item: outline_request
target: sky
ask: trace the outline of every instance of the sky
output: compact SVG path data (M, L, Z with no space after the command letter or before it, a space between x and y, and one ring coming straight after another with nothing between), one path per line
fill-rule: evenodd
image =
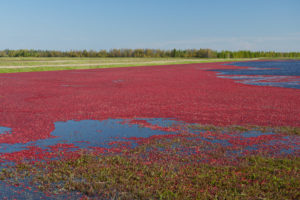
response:
M300 51L300 0L8 0L0 0L0 49L26 49L71 50L94 50L118 48L149 48L172 49L208 48L216 50L243 50Z

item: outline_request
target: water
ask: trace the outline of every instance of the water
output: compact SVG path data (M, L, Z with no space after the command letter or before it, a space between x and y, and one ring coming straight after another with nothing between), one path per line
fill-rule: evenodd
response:
M1 127L0 125L0 134L9 134L11 130L11 128L5 127Z
M83 195L76 192L66 192L59 194L53 195L55 194L47 194L38 190L36 187L32 187L30 184L25 181L19 182L19 185L12 185L7 183L3 181L0 181L0 195L1 199L6 200L4 199L10 200L17 199L21 200L22 199L32 199L36 200L40 199L45 200L62 199L66 200L79 199L84 196Z
M300 60L288 60L284 61L269 61L239 62L235 62L228 64L224 65L232 65L241 67L245 67L245 69L222 69L212 70L220 72L220 77L225 78L229 78L234 79L241 83L253 85L264 86L282 87L289 88L300 89Z
M53 151L50 147L59 144L68 144L74 146L67 146L65 151L72 151L79 148L86 149L93 147L102 147L108 149L114 147L111 142L119 141L130 142L132 149L137 145L136 141L130 137L147 138L155 135L178 134L189 132L196 134L196 137L186 137L191 140L200 139L203 141L219 144L228 147L227 155L233 157L240 155L245 151L254 151L264 149L268 146L278 148L279 154L290 154L299 150L299 136L284 136L268 140L264 140L263 144L257 143L250 145L241 146L237 151L236 148L229 148L235 146L229 141L232 139L239 141L246 141L261 136L276 135L272 132L263 133L259 131L248 131L240 133L235 133L226 131L215 135L203 130L194 130L188 125L195 125L168 119L161 118L153 119L141 118L143 119L126 120L122 119L92 120L85 120L77 121L71 120L64 122L55 122L55 129L51 134L51 138L34 141L23 144L0 144L0 156L8 153L12 153L25 150L32 146L35 146L49 152ZM9 199L79 199L82 195L75 192L66 193L49 196L34 187L28 189L30 179L19 182L20 186L16 186L8 184L4 181L0 181L0 196ZM8 133L12 129L5 127L0 128L1 133ZM4 161L6 162L0 165L0 169L8 165L13 165L13 162ZM178 149L177 153L187 153L184 149ZM195 153L193 148L189 153ZM178 129L171 128L173 127L182 127ZM33 153L40 154L39 150ZM176 144L172 147L177 148ZM165 149L161 147L162 152ZM209 148L205 150L214 150Z
M0 153L10 153L19 151L24 150L31 146L35 146L39 147L43 149L50 149L49 146L54 146L58 144L74 144L74 148L69 148L70 151L74 150L78 148L82 148L99 147L108 148L113 147L108 143L118 141L128 141L130 137L149 137L155 135L161 135L172 134L168 131L165 131L154 129L150 127L145 127L138 124L130 124L130 121L125 121L121 119L108 119L103 121L93 120L87 120L75 121L71 120L64 122L55 122L55 130L51 134L51 138L34 141L23 144L19 143L15 144L0 144ZM173 120L163 119L148 119L149 123L154 125L159 124L166 126L169 124L174 124L179 123ZM137 145L133 140L131 143L133 147ZM140 119L136 121L142 122L146 119ZM171 132L174 134L177 132Z
M256 137L264 135L274 135L274 133L272 132L268 132L264 133L260 131L249 131L241 133L241 137L242 136L246 138Z
M249 69L245 69L225 70L223 71L227 74L234 75L270 75L291 76L300 76L300 60L288 60L284 61L258 61L250 62L252 61L246 62L234 62L226 65L231 65L243 67L250 67Z
M51 147L62 144L65 151L73 151L79 149L87 149L95 147L99 147L107 149L114 147L116 142L123 142L127 144L129 148L133 148L137 146L137 142L135 138L147 138L156 135L162 135L188 133L193 133L198 135L197 137L202 140L221 144L225 146L231 146L228 139L237 139L242 141L246 141L261 136L274 135L275 133L271 132L263 133L259 131L248 131L240 133L231 133L227 131L213 136L203 130L195 130L188 128L190 124L169 119L160 118L154 119L141 118L143 119L126 120L122 119L92 120L85 120L77 121L71 120L64 122L55 122L55 129L51 134L50 138L33 141L27 143L5 144L0 144L0 156L4 154L17 152L28 149L31 147L38 147L47 152L53 151ZM299 143L299 137L295 136L287 136L282 138L284 143L294 148L298 149L297 140ZM276 145L281 139L279 138L267 142L267 143ZM6 127L1 127L2 133L7 133L10 129ZM38 155L39 151L40 150L36 150Z

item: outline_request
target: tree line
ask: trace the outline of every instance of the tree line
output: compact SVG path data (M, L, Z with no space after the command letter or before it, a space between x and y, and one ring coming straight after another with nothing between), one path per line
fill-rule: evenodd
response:
M154 49L121 49L101 50L97 51L91 50L73 50L67 51L45 50L30 50L26 49L14 50L5 49L0 51L0 57L128 57L165 58L171 57L182 58L247 58L270 57L300 57L300 52L286 52L264 51L217 51L209 49L187 49L183 50L177 49L168 50Z

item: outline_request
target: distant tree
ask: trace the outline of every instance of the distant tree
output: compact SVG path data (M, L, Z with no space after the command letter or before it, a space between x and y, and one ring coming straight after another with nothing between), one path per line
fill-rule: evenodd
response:
M107 57L108 55L106 50L101 50L97 53L97 57Z
M8 56L5 51L0 51L0 57L7 57Z
M300 52L281 52L267 51L269 52L261 51L214 51L210 49L190 49L182 50L173 48L175 49L170 50L152 49L112 49L108 51L104 50L97 51L89 50L91 51L83 50L82 51L76 50L65 51L35 50L31 49L31 50L26 49L12 50L7 49L0 51L0 57L57 57L172 57L193 58L197 57L198 58L246 58L269 57L289 57L293 58L296 57L300 57Z

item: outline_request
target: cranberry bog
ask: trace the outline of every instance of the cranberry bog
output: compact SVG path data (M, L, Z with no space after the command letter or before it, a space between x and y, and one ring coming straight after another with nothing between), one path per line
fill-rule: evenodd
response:
M261 199L296 199L300 197L299 153L300 149L300 61L295 60L283 61L273 61L229 62L112 68L37 72L8 73L0 74L0 160L1 164L0 183L0 196L7 199L81 199Z

